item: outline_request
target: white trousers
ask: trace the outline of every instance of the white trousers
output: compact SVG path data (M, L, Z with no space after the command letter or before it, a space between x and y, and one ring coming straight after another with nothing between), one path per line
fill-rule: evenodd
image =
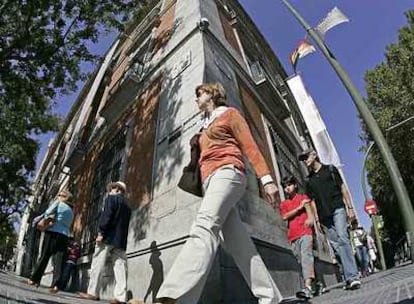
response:
M259 299L259 304L271 304L278 303L282 298L281 294L265 266L245 228L235 207L245 192L246 180L245 175L233 166L225 166L216 171L208 177L203 186L206 190L194 223L191 229L189 238L184 245L172 266L157 295L158 298L166 297L176 299L178 303L187 304L195 304L200 297L214 259L220 240L220 232L222 232L224 249L231 255L255 297Z
M113 268L115 279L115 285L113 294L116 299L121 302L126 302L127 284L127 260L125 250L120 249L106 244L102 244L100 245L96 245L95 251L93 257L91 268L89 285L88 286L88 293L92 295L99 296L99 291L101 288L100 283L100 279L105 267L106 260L109 258L113 264Z

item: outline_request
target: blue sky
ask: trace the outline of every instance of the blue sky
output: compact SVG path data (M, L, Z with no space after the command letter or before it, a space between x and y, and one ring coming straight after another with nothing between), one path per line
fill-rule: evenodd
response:
M407 23L403 12L414 8L413 2L409 0L314 0L310 1L300 0L289 1L313 27L336 5L349 18L351 22L340 25L329 31L326 37L327 43L338 60L348 73L357 88L365 97L365 88L364 77L365 71L374 67L384 60L384 54L386 46L397 41L398 29ZM364 154L358 151L362 144L359 138L361 132L358 115L354 104L334 72L321 53L318 51L300 60L298 68L310 93L313 97L325 122L343 163L346 178L351 190L358 214L364 227L369 228L370 222L363 209L364 200L360 180L360 174ZM305 37L305 32L295 19L282 4L280 0L239 0L267 40L279 58L289 74L293 72L288 60L289 55L297 45L298 41ZM76 94L57 99L56 112L66 114L76 96ZM110 45L112 37L106 37L97 45L93 47L98 54L104 52ZM43 158L47 144L52 134L47 134L40 137L42 144L38 160Z

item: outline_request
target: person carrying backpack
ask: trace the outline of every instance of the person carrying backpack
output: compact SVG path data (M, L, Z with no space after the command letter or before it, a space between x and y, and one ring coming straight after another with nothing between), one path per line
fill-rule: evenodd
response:
M335 252L339 257L343 267L344 276L346 281L345 289L356 289L360 288L361 284L357 267L347 229L348 223L354 221L356 217L351 201L350 195L336 167L329 165L322 164L316 152L312 149L308 149L299 154L299 160L304 162L310 171L306 181L306 194L312 199L311 206L318 211L313 213L320 215L316 224L322 228L327 235L328 240Z

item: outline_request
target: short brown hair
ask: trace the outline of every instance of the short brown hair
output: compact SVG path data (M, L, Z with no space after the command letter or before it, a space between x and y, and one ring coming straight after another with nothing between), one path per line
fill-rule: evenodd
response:
M218 82L214 83L205 83L197 86L195 89L196 96L199 96L200 92L200 91L205 92L212 95L212 100L215 106L220 106L227 105L227 99L225 90L222 84Z

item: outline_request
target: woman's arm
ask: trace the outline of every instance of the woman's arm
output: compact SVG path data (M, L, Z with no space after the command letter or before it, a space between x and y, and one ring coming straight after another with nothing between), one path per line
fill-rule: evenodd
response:
M259 178L266 178L268 179L261 182L264 184L274 181L270 175L270 171L261 152L260 151L252 135L248 125L246 121L242 115L235 109L231 109L232 112L230 116L230 124L233 134L235 138L239 144L242 152L248 159L256 173Z
M54 202L53 202L51 206L50 205L44 213L43 212L43 217L47 217L53 215L57 212L58 204L58 202L56 201Z
M262 154L259 149L253 137L246 121L242 115L235 109L233 109L230 118L230 125L234 136L238 142L240 146L242 152L248 159L256 173L257 176L259 177L264 188L265 196L269 204L273 205L276 200L276 196L278 192L278 188L274 182L269 169Z

